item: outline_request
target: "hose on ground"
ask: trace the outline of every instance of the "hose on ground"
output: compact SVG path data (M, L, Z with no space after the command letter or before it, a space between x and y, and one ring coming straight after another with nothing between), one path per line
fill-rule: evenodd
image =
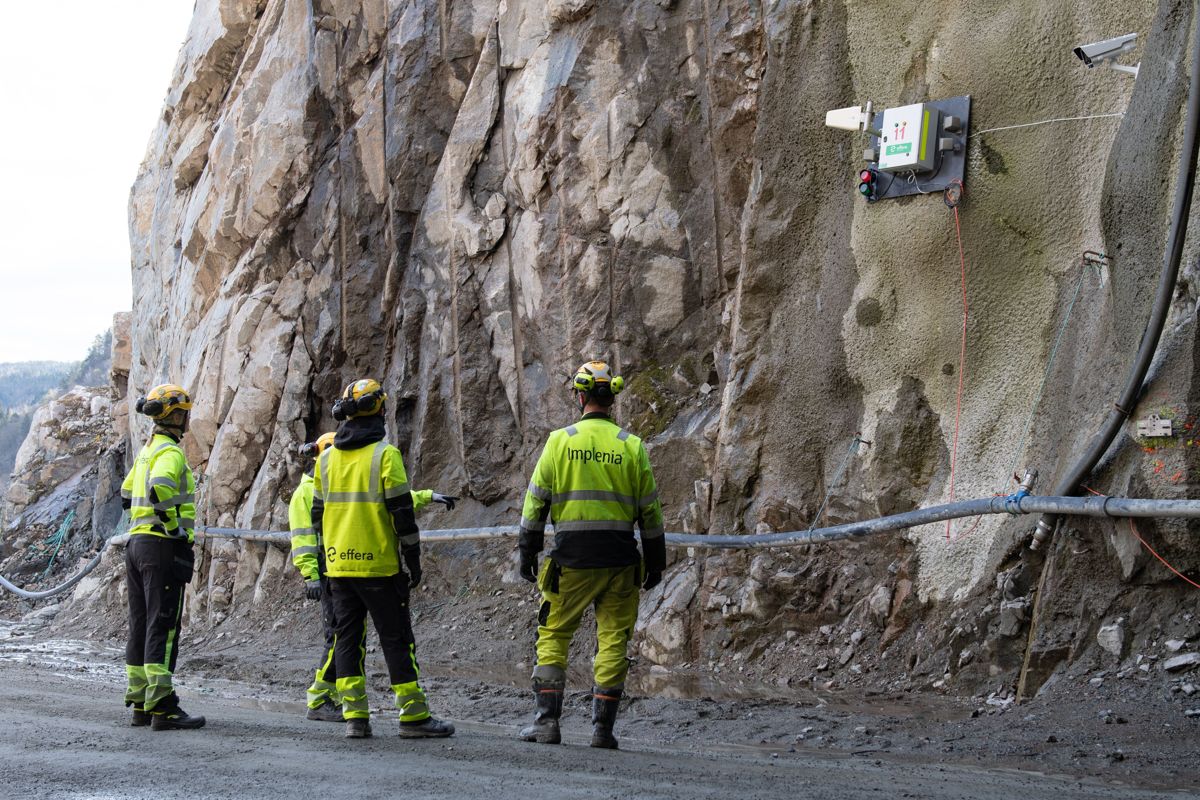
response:
M668 533L664 536L668 547L725 550L745 550L763 547L795 547L865 537L947 520L989 514L1048 514L1102 517L1151 518L1157 517L1200 518L1200 500L1139 499L1104 496L1085 497L1015 495L1007 497L991 497L940 505L884 517L810 530L740 535ZM436 543L507 538L518 536L518 525L431 530L421 530L422 543ZM26 591L0 575L0 587L26 599L43 599L69 590L98 565L106 547L126 544L129 534L112 537L83 569L59 586L40 591ZM291 532L216 527L197 527L196 539L223 539L288 545Z

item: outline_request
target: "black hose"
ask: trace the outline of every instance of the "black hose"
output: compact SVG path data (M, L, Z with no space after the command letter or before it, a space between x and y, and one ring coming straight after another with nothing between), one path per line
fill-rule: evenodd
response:
M1124 388L1098 433L1092 439L1088 448L1055 487L1053 494L1063 496L1076 495L1084 481L1109 448L1132 413L1142 391L1144 381L1152 364L1170 308L1176 285L1188 224L1188 217L1193 194L1198 153L1200 149L1200 121L1200 8L1193 11L1195 28L1192 40L1192 60L1185 130L1181 148L1172 219L1163 267L1154 304ZM1054 513L1039 518L1029 549L1038 550L1056 527L1058 518Z

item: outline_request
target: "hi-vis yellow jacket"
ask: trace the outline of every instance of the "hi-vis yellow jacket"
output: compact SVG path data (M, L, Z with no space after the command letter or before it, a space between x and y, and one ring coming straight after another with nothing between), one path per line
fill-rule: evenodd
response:
M174 439L164 434L155 434L140 451L122 485L122 497L130 502L130 534L144 534L193 542L195 521L195 481L182 450Z
M419 547L419 532L413 516L413 503L401 454L397 448L381 440L356 449L342 450L336 446L326 449L318 459L314 475L312 518L313 526L323 541L326 575L332 577L387 577L399 573L398 550Z
M536 466L524 500L519 543L521 549L537 553L543 549L545 524L548 516L556 533L554 550L549 554L560 566L587 568L622 566L637 563L640 558L633 533L635 525L640 528L646 571L661 572L665 567L665 545L663 515L654 476L641 439L621 429L605 414L591 413L574 424L551 433Z
M301 481L291 498L289 506L289 519L291 531L291 555L293 563L306 581L317 580L321 574L319 553L320 543L312 524L312 509L314 497L314 477L307 473L302 476ZM428 489L411 492L414 512L419 511L432 502L433 491Z

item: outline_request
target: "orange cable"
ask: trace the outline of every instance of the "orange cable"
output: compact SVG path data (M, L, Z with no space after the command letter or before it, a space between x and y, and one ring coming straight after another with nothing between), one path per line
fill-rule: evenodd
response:
M1194 587L1200 590L1200 585L1183 574L1158 553L1138 534L1132 517L1128 518L1131 532L1144 548L1173 573L1180 578ZM1103 493L1096 491L1085 485L1081 484L1082 488L1095 495L1104 497Z

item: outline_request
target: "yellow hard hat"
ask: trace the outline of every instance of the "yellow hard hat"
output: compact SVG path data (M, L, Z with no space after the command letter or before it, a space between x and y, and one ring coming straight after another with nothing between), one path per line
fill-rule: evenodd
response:
M341 420L378 414L382 411L384 403L388 398L378 381L370 378L365 378L354 381L346 386L341 398L333 404L332 413L335 420Z
M573 388L584 393L590 393L598 389L609 392L613 395L619 394L625 384L622 376L613 376L610 366L604 361L593 360L585 363L578 368L573 380Z
M154 388L145 396L137 400L134 410L155 420L162 420L177 410L191 411L192 401L186 390L176 384L162 384Z
M314 442L306 443L300 446L299 451L302 456L316 458L329 447L333 445L336 434L335 432L327 432L318 437Z

